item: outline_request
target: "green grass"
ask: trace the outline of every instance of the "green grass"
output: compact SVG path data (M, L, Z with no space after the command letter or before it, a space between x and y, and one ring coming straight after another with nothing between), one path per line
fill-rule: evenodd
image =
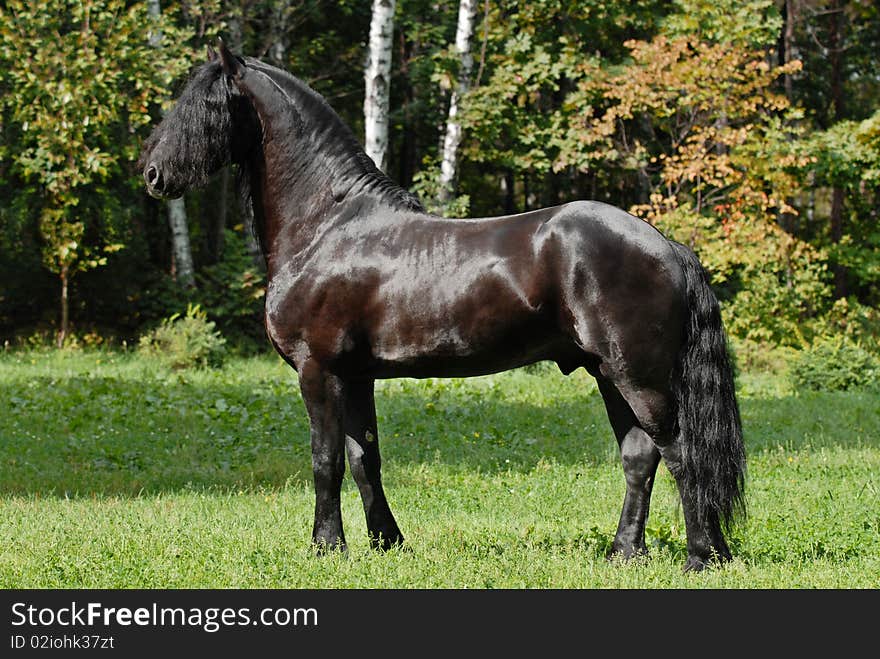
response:
M674 484L664 466L659 470L648 527L651 557L624 564L607 562L603 555L615 531L625 486L616 447L595 383L583 371L566 378L549 366L465 380L387 380L376 387L386 492L412 551L377 554L368 549L362 507L350 476L343 489L343 514L350 550L347 556L314 557L309 546L313 506L307 421L293 371L273 356L236 361L217 371L169 373L131 354L104 352L33 352L0 355L0 507L0 588L227 588L877 588L880 569L880 399L868 393L795 393L773 375L743 375L738 382L749 455L747 499L751 515L729 538L736 557L729 566L694 575L680 573L686 555L683 525Z

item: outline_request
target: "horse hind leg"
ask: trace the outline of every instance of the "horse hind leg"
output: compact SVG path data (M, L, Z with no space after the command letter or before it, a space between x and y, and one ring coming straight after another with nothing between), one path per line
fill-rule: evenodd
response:
M350 469L361 494L371 546L376 549L384 550L403 545L404 538L392 514L384 492L381 480L381 460L379 451L377 425L374 397L374 381L363 381L347 382L345 386L345 417L344 422L346 446Z
M732 556L729 548L724 538L719 519L715 516L708 519L701 519L697 512L697 504L694 493L688 490L682 468L681 443L677 441L659 449L664 461L676 480L680 494L687 536L688 557L684 567L685 572L702 570L713 561L725 562L731 560Z
M688 486L688 476L684 473L682 455L682 437L673 436L673 418L672 393L658 389L643 388L638 389L623 382L615 387L631 410L639 427L643 429L675 479L681 500L687 539L688 558L684 567L685 571L700 571L713 560L724 561L731 559L731 553L724 539L718 518L700 519L695 493ZM698 474L690 474L689 478L708 477Z
M631 408L616 387L607 379L601 377L597 379L609 419L619 444L626 485L626 492L617 531L608 557L619 556L628 559L636 555L647 553L645 538L645 529L656 470L660 460L660 454L654 442L641 426Z

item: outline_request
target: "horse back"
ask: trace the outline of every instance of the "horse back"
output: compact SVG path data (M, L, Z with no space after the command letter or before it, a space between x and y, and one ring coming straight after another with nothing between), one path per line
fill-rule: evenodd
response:
M456 220L379 208L363 211L320 233L320 241L294 266L277 269L267 295L267 330L281 353L316 355L339 370L375 377L464 376L503 370L542 359L582 362L584 349L600 349L603 338L588 330L598 318L597 305L646 303L642 299L656 297L656 292L642 291L645 273L663 254L665 239L643 222L603 204L575 203L518 215L493 218Z

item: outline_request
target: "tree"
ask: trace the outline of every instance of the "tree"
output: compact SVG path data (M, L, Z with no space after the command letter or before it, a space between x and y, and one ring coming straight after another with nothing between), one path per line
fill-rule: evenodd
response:
M797 146L808 158L804 179L811 180L813 186L840 190L852 212L845 227L840 227L840 234L828 233L828 249L835 263L844 268L850 282L849 293L857 292L862 299L874 304L880 301L880 216L877 209L880 201L880 109L870 117L860 122L848 120L838 122L825 131L816 131Z
M461 141L462 126L458 116L460 100L466 95L470 87L470 79L473 63L473 57L471 53L471 43L477 12L478 0L460 0L455 43L455 50L459 63L455 85L451 94L442 152L439 185L439 202L441 206L447 205L454 195L454 186L457 168L458 147Z
M365 150L380 170L385 170L388 144L390 77L392 54L392 46L395 0L374 0L373 4L365 78L366 88L364 106L365 134Z
M731 304L725 306L729 330L743 337L797 345L805 339L801 321L823 311L831 294L825 276L827 254L782 228L780 216L797 212L788 203L800 185L796 173L810 158L795 149L791 138L800 136L789 115L789 99L774 90L780 77L801 70L797 59L782 67L769 67L764 51L750 48L747 41L715 43L688 38L659 36L649 41L629 41L633 62L617 71L594 70L583 77L579 91L568 99L576 107L587 108L580 121L560 116L558 124L568 126L555 166L584 168L613 167L617 172L636 171L650 185L646 202L632 205L631 211L658 225L668 235L697 249L703 262Z
M28 207L35 209L45 266L58 277L60 288L58 345L62 344L69 330L69 283L76 274L105 265L108 255L123 248L125 228L114 223L119 214L105 214L106 204L101 200L104 187L114 178L129 177L123 164L135 160L137 145L130 135L150 122L149 107L153 98L166 98L168 82L155 72L175 75L183 69L179 53L156 54L143 31L147 9L140 2L127 7L121 0L49 0L39 5L13 0L0 9L0 51L4 80L11 93L3 95L0 103L18 139L8 148L12 174L23 182L16 194L28 197ZM163 26L178 41L182 35L170 25Z
M474 213L512 212L539 205L554 205L573 198L598 198L628 205L631 200L615 197L615 192L639 189L630 181L617 177L617 172L604 170L554 169L554 161L560 145L558 118L576 113L568 98L593 62L597 68L619 66L629 54L623 44L628 38L653 36L669 5L658 0L642 0L626 3L587 3L547 0L525 3L514 0L492 1L482 27L483 41L476 79L480 80L462 102L460 117L466 137L460 148L458 190L471 198ZM485 194L492 189L500 191L497 195Z

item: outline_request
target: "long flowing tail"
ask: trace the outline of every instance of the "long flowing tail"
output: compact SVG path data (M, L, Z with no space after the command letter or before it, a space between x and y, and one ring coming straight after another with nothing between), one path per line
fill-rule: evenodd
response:
M733 370L729 358L718 302L710 287L707 274L693 251L681 244L671 241L686 277L688 314L685 331L685 337L672 387L677 404L677 435L682 455L681 494L694 503L699 520L713 527L730 527L738 513L745 514L744 489L746 459L739 409L735 394Z

